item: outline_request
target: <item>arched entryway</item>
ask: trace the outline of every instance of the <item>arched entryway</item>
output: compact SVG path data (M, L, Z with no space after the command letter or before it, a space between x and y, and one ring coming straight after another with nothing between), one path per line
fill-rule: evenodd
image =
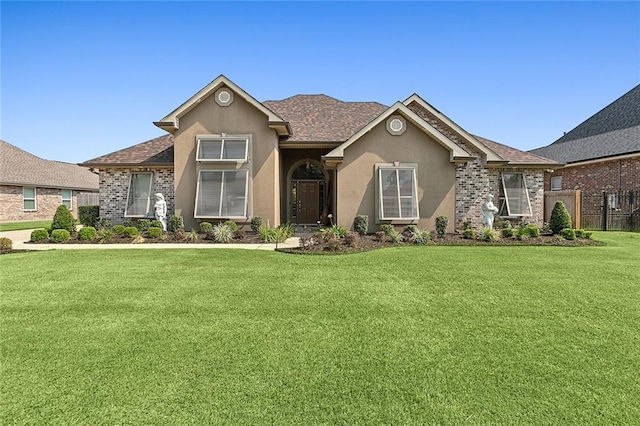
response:
M288 173L288 210L289 222L297 224L315 224L323 218L323 212L326 216L328 207L327 186L328 177L322 167L320 162L310 159L306 159L297 162L291 167Z

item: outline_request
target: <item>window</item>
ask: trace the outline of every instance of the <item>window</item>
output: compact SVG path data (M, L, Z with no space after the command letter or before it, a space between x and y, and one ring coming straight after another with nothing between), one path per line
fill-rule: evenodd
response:
M201 170L198 175L197 189L196 194L195 218L246 218L248 183L248 170L231 170L219 171Z
M562 188L562 176L554 176L556 177L551 177L551 190L554 191L561 190Z
M411 220L419 218L417 196L417 187L416 170L415 166L378 166L378 173L379 220Z
M500 211L500 216L528 216L532 215L529 197L523 173L502 173L502 184L500 196L501 200Z
M196 161L239 162L246 162L248 151L248 137L214 137L198 138L197 143Z
M62 189L61 192L62 204L66 206L69 210L72 210L72 190L68 190Z
M36 188L29 188L25 187L23 190L23 211L37 211L36 200Z
M151 203L151 197L153 178L153 173L149 172L144 172L142 173L132 173L130 179L130 183L128 191L127 202L125 210L125 217L145 217L149 215Z

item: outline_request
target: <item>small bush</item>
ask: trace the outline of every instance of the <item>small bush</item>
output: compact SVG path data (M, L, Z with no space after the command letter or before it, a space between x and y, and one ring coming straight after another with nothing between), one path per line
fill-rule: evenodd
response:
M191 242L196 242L199 240L199 236L196 230L192 229L190 231L186 232L183 238L184 241Z
M79 221L82 225L87 226L95 227L100 218L99 217L99 206L95 205L86 205L84 206L78 206L78 217Z
M476 239L477 236L475 231L473 229L469 228L470 229L465 229L462 234L463 238L466 239Z
M522 226L518 231L518 235L525 235L528 237L539 237L540 235L540 229L534 224L529 224Z
M312 236L301 236L299 242L300 247L306 250L310 250L313 245L316 245L318 240Z
M238 226L237 226L236 222L229 220L225 222L224 223L234 232L236 232L238 230Z
M386 239L386 234L384 231L380 230L376 232L376 237L379 242L384 242Z
M463 230L471 229L472 227L472 222L467 220L463 222Z
M151 220L149 219L139 219L136 226L137 228L140 232L144 232L148 230L151 225Z
M440 217L436 217L435 223L437 235L441 238L445 236L447 227L449 219L445 216L438 216Z
M392 232L395 232L395 229L393 225L389 224L382 224L381 226L380 224L380 229L383 233L384 231L385 236L389 237Z
M362 235L358 232L348 232L344 237L344 244L352 248L358 248L360 245L360 235Z
M388 236L388 237L393 243L397 243L401 242L402 238L402 234L394 229L393 229L391 233Z
M554 206L553 210L552 210L549 224L553 234L559 234L562 229L568 228L572 228L572 223L570 215L562 201L557 201Z
M64 205L60 205L57 209L52 222L51 226L51 230L63 229L68 231L69 233L73 233L75 230L75 221L71 213L68 208Z
M8 252L12 251L13 247L13 243L11 239L4 237L0 237L0 252Z
M575 232L576 238L591 239L592 235L592 232L587 231L580 229L576 229Z
M123 225L114 225L112 229L114 236L123 237L125 236L125 231L126 227Z
M245 238L245 232L241 230L238 230L233 233L233 238L236 240L241 240Z
M161 221L157 220L153 219L155 220L151 220L149 228L150 227L155 227L163 229L163 225Z
M354 231L361 235L365 235L368 231L368 215L359 215L354 218Z
M152 227L154 226L147 228L147 236L148 238L152 238L154 239L162 237L163 233L162 228L160 227Z
M141 235L140 234L134 237L133 238L131 242L134 244L141 244L145 242L145 238Z
M255 216L251 218L251 230L257 233L258 233L260 228L263 224L263 220L262 217L258 216Z
M122 236L126 238L134 238L141 234L137 227L131 226L125 228Z
M122 225L126 227L133 227L134 225L132 221L130 220L127 220L123 221Z
M571 228L565 228L560 231L559 235L563 238L567 240L575 240L576 236L576 235L575 231Z
M432 240L432 235L430 231L426 230L419 230L416 226L415 230L411 230L408 239L411 243L419 245L427 244L426 243Z
M170 229L175 232L177 231L184 230L184 222L182 216L178 215L172 215L169 221Z
M111 228L111 221L107 218L99 218L94 226L95 227L100 230L105 229Z
M34 242L48 240L49 236L48 230L44 229L37 229L31 232L30 241Z
M502 228L501 231L501 236L504 238L510 238L514 236L515 232L513 228L509 227L510 228Z
M230 243L233 239L233 232L227 224L223 223L220 223L214 226L213 226L211 234L215 242L220 243Z
M334 238L326 241L326 244L325 249L333 252L337 252L342 246L342 242L340 239Z
M56 229L51 232L51 235L50 240L55 243L61 243L66 242L70 240L70 232L65 229Z
M541 228L541 233L544 234L552 234L551 228L549 222L544 222L542 227Z
M97 232L95 228L90 226L85 226L78 231L78 239L84 241L92 241L96 239L97 237Z
M262 241L272 243L280 243L286 241L293 233L293 226L287 222L286 224L282 224L275 228L270 228L263 226L260 227L258 231L259 236Z
M200 225L200 232L203 233L207 234L211 233L213 229L213 225L211 223L207 222L201 222Z
M502 229L512 229L512 225L510 221L508 220L502 220L497 223L497 228Z
M333 238L341 239L347 235L347 230L342 227L337 225L333 225L333 226L321 229L320 232L324 239L327 240Z
M114 237L115 232L111 229L103 229L98 233L98 237L100 241L100 243L106 243L112 241Z
M406 236L411 236L411 235L416 233L419 232L419 229L417 225L413 224L408 224L410 225L406 225L403 230L403 234Z
M489 242L495 242L500 240L500 234L497 230L490 228L486 227L484 228L483 228L480 234L480 238L482 241Z

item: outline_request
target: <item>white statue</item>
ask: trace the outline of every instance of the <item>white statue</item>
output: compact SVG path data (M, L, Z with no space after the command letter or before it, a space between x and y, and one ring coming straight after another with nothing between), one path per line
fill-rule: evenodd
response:
M483 217L483 226L489 228L493 228L494 214L498 213L498 208L494 205L492 201L494 197L489 193L486 197L486 201L483 203L481 208Z
M159 193L155 194L156 201L154 205L154 214L156 219L162 223L162 227L163 231L167 231L166 217L167 213L167 206L163 194Z

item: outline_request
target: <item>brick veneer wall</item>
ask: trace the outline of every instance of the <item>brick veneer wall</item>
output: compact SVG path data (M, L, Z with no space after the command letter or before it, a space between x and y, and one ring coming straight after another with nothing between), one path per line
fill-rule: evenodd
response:
M131 172L153 172L153 193L163 193L167 206L167 213L168 217L174 214L175 209L174 204L174 174L172 168L160 168L156 169L142 168L112 168L100 170L100 216L104 218L108 218L112 224L120 224L124 221L130 219L124 217ZM154 200L152 197L152 204Z
M46 220L52 220L57 208L62 204L62 190L58 188L48 188L36 187L36 211L23 211L23 186L0 185L0 222L15 221ZM76 219L78 210L77 205L78 194L88 193L88 191L72 190L72 214Z
M569 164L563 168L558 169L551 173L545 174L545 182L544 186L546 190L551 190L551 177L562 176L562 189L578 189L582 190L584 195L594 195L599 194L603 191L635 190L640 189L640 155L634 157L573 166Z
M492 194L497 207L501 183L501 175L503 171L523 173L529 194L533 216L523 218L528 223L534 223L541 227L544 219L544 171L537 169L502 169L486 168L486 156L474 146L469 143L456 131L444 123L417 103L412 103L408 107L439 131L471 154L477 156L477 159L456 166L456 202L454 226L460 229L465 221L471 222L472 227L478 229L482 228L482 217L481 208L487 194Z

